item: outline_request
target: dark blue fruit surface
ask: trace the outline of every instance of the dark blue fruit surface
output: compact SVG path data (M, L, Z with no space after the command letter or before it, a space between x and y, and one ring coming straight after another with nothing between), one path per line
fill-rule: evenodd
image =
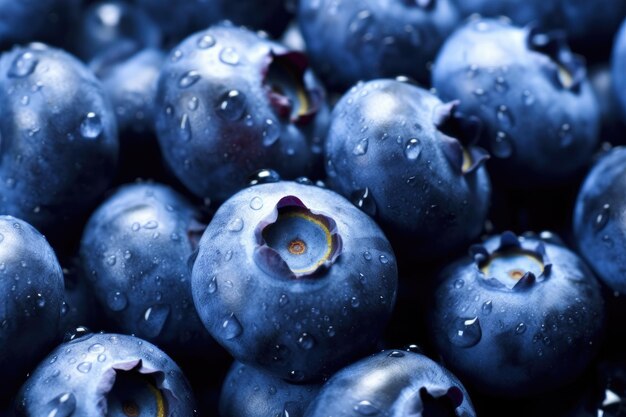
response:
M489 206L491 187L486 171L482 164L487 158L486 152L472 144L477 126L456 112L457 103L444 104L435 96L427 91L408 83L392 80L374 80L356 86L343 96L334 109L326 145L326 168L330 186L351 200L364 211L377 219L396 245L412 247L413 256L418 258L441 257L470 243L482 230Z
M81 245L81 258L86 275L106 315L115 322L116 328L158 344L167 350L191 352L195 349L206 348L210 339L200 321L194 307L191 292L190 270L188 261L204 228L199 211L180 195L166 186L155 184L133 184L121 188L101 205L94 213L86 226Z
M17 416L24 417L57 416L81 416L136 417L195 416L195 403L190 386L176 363L157 347L136 337L124 335L101 333L82 336L60 345L47 356L31 374L18 395L16 404Z
M328 85L341 90L346 89L358 81L405 75L428 85L430 77L429 66L444 41L460 22L460 17L456 6L449 0L398 1L378 0L354 1L319 0L301 0L299 4L298 18L307 49L316 69Z
M220 401L220 417L255 417L278 416L302 417L307 406L318 393L322 385L317 384L293 384L279 378L275 377L249 366L244 365L236 361L232 366L222 386Z
M195 305L202 320L209 332L239 361L259 367L279 377L297 382L314 380L330 373L373 348L388 320L396 299L397 267L391 247L382 232L371 219L338 194L320 187L289 182L277 182L250 187L238 193L220 207L202 237L192 274L192 288Z
M248 176L259 169L272 168L285 178L313 175L321 157L321 142L326 131L328 113L323 91L308 67L306 58L302 53L290 51L283 46L242 28L223 23L190 36L172 51L161 72L156 102L156 122L160 145L167 162L180 181L196 195L222 201L246 185Z
M622 120L626 119L626 46L626 21L624 22L616 36L611 61L611 72L613 89L618 105L618 107Z
M443 100L460 100L459 110L466 114L478 117L483 123L484 127L479 144L487 149L494 158L489 162L493 180L516 186L537 187L566 183L588 164L597 143L600 124L600 117L597 102L587 78L583 61L571 52L559 34L543 33L532 27L520 28L501 20L475 19L469 21L447 40L436 59L433 69L433 85Z
M0 404L12 395L29 371L49 350L56 340L63 298L63 273L53 250L43 236L29 224L14 217L0 215L0 366L2 377L2 390L0 390Z
M598 161L586 178L579 193L574 212L574 222L573 226L579 250L604 283L614 291L621 293L626 293L626 258L622 255L626 242L626 226L622 218L623 211L626 207L626 148L620 147L614 149Z
M323 386L320 393L307 409L305 417L357 417L378 415L424 417L434 416L449 417L471 417L476 416L467 392L459 380L443 367L424 355L409 351L395 350L385 350L348 366L337 373Z
M117 128L113 110L99 81L82 63L63 51L40 44L31 44L25 47L16 47L0 56L0 155L0 213L14 215L27 221L46 233L72 222L93 206L95 201L105 190L113 176L118 154Z
M510 397L527 397L551 390L572 381L582 373L599 349L604 323L604 303L596 279L580 258L561 244L554 235L546 232L539 236L518 237L508 231L470 249L471 255L449 266L441 273L439 285L435 293L429 323L431 336L446 365L467 384L486 394Z

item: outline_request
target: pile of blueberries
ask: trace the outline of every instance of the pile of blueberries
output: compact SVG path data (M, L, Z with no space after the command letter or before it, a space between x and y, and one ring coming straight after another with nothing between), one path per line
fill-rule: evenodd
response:
M626 53L626 0L0 0L0 417L472 417L477 416L626 417L626 146Z

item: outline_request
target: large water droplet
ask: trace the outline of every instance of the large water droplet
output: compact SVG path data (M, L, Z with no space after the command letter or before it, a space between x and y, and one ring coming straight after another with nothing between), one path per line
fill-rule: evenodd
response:
M482 311L485 315L489 315L492 311L493 307L492 301L490 300L486 301L485 301L482 306Z
M492 153L495 157L505 159L510 157L513 153L513 144L511 140L507 134L500 131L496 135L492 141L491 148Z
M92 367L92 363L90 362L82 362L77 366L77 370L82 373L89 373Z
M516 334L522 334L526 332L527 327L525 323L522 322L517 325L515 330Z
M594 221L593 227L595 231L599 231L603 229L606 225L609 219L610 213L610 205L608 204L604 204Z
M93 112L89 112L83 119L80 126L80 133L83 138L90 139L94 139L98 137L102 133L103 129L103 125L100 116Z
M231 340L239 336L243 331L242 325L233 313L227 319L223 321L221 330L223 335L226 340Z
M44 417L70 417L74 412L76 408L76 399L73 393L63 393L56 397L46 404Z
M372 416L376 415L380 413L380 410L371 403L370 401L365 400L360 402L354 406L354 411L355 411L364 416Z
M468 348L476 345L480 340L482 336L482 332L478 317L470 318L463 318L459 317L452 321L451 325L448 331L448 337L451 343L459 347Z
M252 198L250 202L250 208L252 208L254 210L260 210L263 206L263 201L260 197L256 196Z
M19 78L28 76L33 73L38 63L38 59L30 52L23 52L16 57L13 62L7 73L8 77Z
M371 216L375 216L377 211L376 203L367 186L365 189L361 189L354 191L351 195L351 200L353 204L359 208L364 212Z
M407 143L404 152L407 159L412 160L416 160L420 155L422 150L421 141L416 138L411 138Z
M208 34L204 34L206 35L203 35L198 39L197 44L198 48L202 49L206 49L210 48L216 44L215 38Z
M363 138L357 143L353 150L353 154L356 156L360 156L366 154L368 149L369 142L368 138Z
M230 65L238 65L240 60L239 54L237 53L235 49L230 47L226 47L221 50L219 55L219 59L224 63Z
M308 350L312 349L315 345L316 341L315 341L314 337L307 333L302 333L298 339L298 346L304 350Z
M157 337L162 331L170 312L170 308L168 305L160 304L148 308L138 322L138 327L142 334L148 337Z
M242 230L244 225L244 223L242 219L238 217L233 219L227 224L227 230L233 232L238 232Z
M114 311L121 311L125 309L128 303L127 297L121 292L117 291L113 291L108 294L107 299L107 304L110 309Z
M508 107L504 105L500 105L497 110L496 115L501 127L504 129L509 129L513 127L515 122L513 117Z
M180 88L187 88L195 84L201 77L198 71L194 70L190 70L185 73L180 77L179 82L178 84Z
M246 95L237 90L231 90L221 97L216 107L217 114L223 119L229 121L236 121L242 118L246 109Z
M280 136L280 128L276 122L271 119L267 119L265 122L265 127L262 134L263 136L263 144L266 146L270 146L274 144L278 140Z

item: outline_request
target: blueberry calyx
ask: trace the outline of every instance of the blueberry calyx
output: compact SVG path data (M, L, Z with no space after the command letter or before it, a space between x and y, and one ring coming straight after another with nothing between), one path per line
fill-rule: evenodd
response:
M470 248L470 253L478 270L484 277L483 282L492 287L507 291L519 291L533 286L536 282L545 280L549 277L552 265L546 253L544 244L540 242L534 248L530 248L523 244L524 239L518 237L513 233L508 231L502 234L498 248L491 252L483 245L475 245Z
M458 111L459 101L455 100L441 105L435 109L433 117L433 122L441 134L441 139L444 144L443 149L446 157L453 166L457 168L460 174L465 175L473 173L484 163L490 158L489 154L483 149L474 145L478 140L481 134L482 128L482 124L479 119L473 116L466 116L462 112Z
M527 30L527 42L528 48L536 52L546 55L556 65L544 68L550 78L557 87L578 93L586 76L585 64L582 59L571 51L567 45L565 33L561 31L543 32L535 25L530 25Z
M342 239L338 233L335 221L330 217L307 208L300 199L294 196L285 196L279 200L271 214L256 227L255 234L257 245L254 251L254 259L257 265L265 272L272 276L291 279L314 276L328 269L336 260L342 252Z
M295 51L280 53L270 50L266 60L266 64L263 69L263 84L266 89L268 98L272 107L279 117L287 119L296 124L305 125L313 121L320 108L323 98L323 94L315 83L310 82L308 68L309 68L308 59L303 53Z

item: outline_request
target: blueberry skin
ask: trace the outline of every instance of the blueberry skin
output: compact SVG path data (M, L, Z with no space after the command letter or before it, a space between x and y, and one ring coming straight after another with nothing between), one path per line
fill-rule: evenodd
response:
M270 168L279 172L283 178L292 179L302 176L314 176L314 171L321 158L321 141L326 132L328 112L322 89L307 66L305 56L298 52L291 52L281 45L242 28L222 24L192 35L174 49L162 70L158 86L156 113L156 122L159 141L165 159L177 177L187 188L200 197L223 201L247 184L247 178L258 169ZM273 77L279 77L282 70L294 76L292 82L299 86L281 85L283 92L273 88Z
M413 85L393 80L374 80L356 86L343 96L334 108L326 144L326 169L330 186L351 200L369 214L376 218L393 242L403 247L410 246L413 254L421 259L432 257L442 257L460 247L464 247L481 232L488 211L491 189L486 169L481 166L486 156L483 151L466 142L464 148L458 139L465 141L462 136L452 137L445 133L445 124L454 122L454 105L446 105L429 92ZM464 151L472 160L468 167L464 167Z
M74 46L77 55L87 63L98 56L106 56L123 54L128 56L145 48L157 48L161 45L162 37L160 29L154 21L138 6L121 1L111 0L105 0L90 5L83 10L81 18L77 21L78 25L73 34Z
M94 212L85 228L80 250L83 267L97 298L105 313L121 331L149 340L168 350L190 352L208 347L210 340L195 310L191 294L190 271L188 261L197 243L193 241L205 228L199 221L201 215L188 201L168 187L157 184L143 184L139 183L121 187Z
M337 373L323 386L320 393L307 409L304 417L357 417L374 415L395 416L413 416L418 417L434 415L443 416L471 417L476 415L468 394L462 384L452 373L422 354L397 350L385 350L348 366Z
M145 416L195 416L195 402L190 386L182 372L173 360L157 347L134 336L102 333L98 334L88 334L70 341L59 346L49 354L31 374L21 389L16 400L16 417L30 417L54 415L59 416L76 416L95 417L104 416L129 416L113 407L115 397L131 397L135 406L141 413L130 415ZM128 376L140 378L142 374L150 384L151 394L142 396L138 384L128 385ZM157 412L159 405L147 403L155 401L149 396L160 397L165 406L164 413ZM120 392L122 383L126 386L125 392ZM56 409L56 414L50 414ZM137 397L132 399L134 393Z
M205 326L217 341L239 361L259 368L281 378L297 382L311 381L329 374L358 356L367 353L379 339L394 306L397 286L397 267L392 249L378 226L366 215L336 193L314 186L288 182L277 182L250 187L239 192L220 207L202 237L192 272L192 291L196 308ZM289 224L290 212L298 219L310 219L293 225ZM316 240L314 231L324 230L325 241ZM300 267L296 264L300 259L304 263Z
M479 19L469 21L449 38L441 49L433 68L433 85L443 100L460 100L459 111L478 117L485 125L479 143L487 149L494 158L490 163L491 179L510 185L524 187L556 185L566 183L589 162L598 139L600 120L598 104L586 76L583 63L567 48L562 39L553 34L542 34L532 27L521 29L501 20Z
M23 47L17 47L0 57L0 129L0 198L0 212L22 218L46 233L74 221L88 209L106 188L113 174L117 159L118 147L117 129L113 111L100 83L84 65L65 52L38 43Z
M626 157L626 148L618 147L613 149L601 158L588 174L581 188L575 205L573 227L577 245L582 256L586 259L602 281L614 291L626 294L626 277L624 273L626 262L621 255L622 249L626 244L626 228L621 219L621 213L626 204L626 182L624 181Z
M428 68L444 41L460 23L460 15L451 0L433 0L412 2L393 0L344 1L324 0L301 0L299 4L298 19L308 52L316 69L327 85L342 91L359 81L401 75L409 76L425 84L429 84L430 72Z
M241 0L235 1L223 0L138 0L135 2L152 16L160 25L168 40L177 41L197 31L223 20L229 20L238 25L242 25L255 29L261 29L269 32L274 36L279 36L288 23L290 15L283 0Z
M618 104L618 109L622 120L626 120L626 81L624 75L626 72L626 20L625 20L615 37L611 60L611 72L613 92Z
M232 366L223 383L220 399L220 417L256 417L277 416L302 417L306 408L320 390L321 384L292 384L278 378L269 375L255 368L235 362Z
M440 275L429 320L429 333L446 366L467 384L488 395L504 397L527 397L548 392L574 380L582 373L593 358L600 344L604 328L604 305L599 285L592 273L580 258L568 249L551 233L518 238L510 232L506 232L470 249L472 256L462 259L446 267Z
M1 215L0 220L0 367L2 371L3 388L0 394L0 404L12 395L22 382L27 373L45 354L54 342L57 335L64 288L62 270L53 250L43 236L29 224L17 218Z

